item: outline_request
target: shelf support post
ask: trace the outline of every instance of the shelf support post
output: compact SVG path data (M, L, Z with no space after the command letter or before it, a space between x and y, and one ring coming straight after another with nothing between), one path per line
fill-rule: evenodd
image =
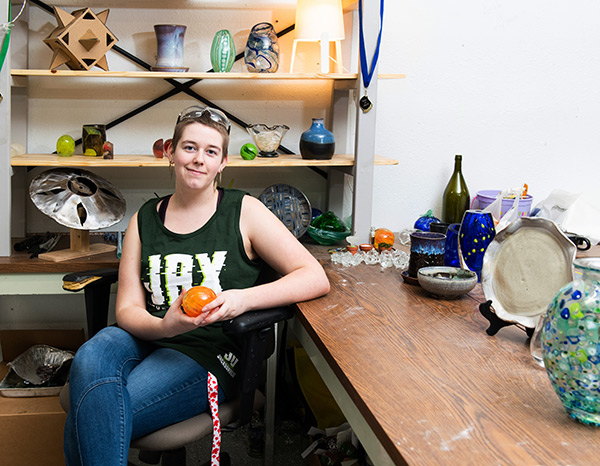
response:
M10 61L11 50L10 45L3 66L0 72L0 92L2 99L0 102L0 135L0 185L2 188L0 195L0 216L3 220L0 230L0 256L5 257L10 256L11 250L11 175L12 171L10 163L11 123L11 92L10 79L11 59ZM11 0L0 0L0 23L7 23L11 21L8 15L8 2ZM8 40L7 37L0 37L0 43L4 40Z
M368 96L374 107L367 114L360 110L356 110L355 161L353 175L354 182L353 189L353 234L358 237L357 242L362 243L369 242L369 235L372 224L372 213L374 178L374 157L376 137L377 90L377 65L368 88ZM363 25L365 40L365 48L369 69L374 54L380 25L379 4L378 0L363 0ZM358 99L365 95L365 89L363 84L361 67L359 67L358 91L355 95L354 105L358 106ZM355 12L356 20L359 12Z

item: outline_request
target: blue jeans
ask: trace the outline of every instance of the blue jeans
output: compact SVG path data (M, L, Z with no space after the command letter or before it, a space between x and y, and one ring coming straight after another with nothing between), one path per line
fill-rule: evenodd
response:
M187 355L169 348L159 348L136 338L118 327L107 327L84 344L75 355L70 371L70 408L65 425L64 448L67 466L107 466L126 465L130 441L166 426L192 417L207 410L207 370ZM219 388L219 403L224 400L224 393Z

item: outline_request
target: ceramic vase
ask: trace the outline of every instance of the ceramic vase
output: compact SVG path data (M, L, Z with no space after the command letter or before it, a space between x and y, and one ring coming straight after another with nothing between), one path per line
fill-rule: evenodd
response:
M328 160L332 158L335 151L335 139L333 133L325 128L322 118L313 118L311 127L306 131L302 133L299 146L301 155L303 159L311 159Z
M279 66L279 49L278 40L273 27L270 23L265 22L257 24L252 28L248 38L244 53L245 62L249 72L262 72L273 73L277 71Z
M235 61L236 52L235 47L231 33L227 30L220 30L214 36L211 48L210 58L212 67L214 72L229 72L232 68Z
M545 367L553 388L571 417L585 424L600 426L600 257L574 260L575 280L560 289L551 302L544 317L541 333L542 352Z
M407 273L409 277L416 278L418 270L424 267L439 266L443 265L445 242L446 237L445 234L417 231L410 234L411 242L409 262Z
M185 32L187 28L183 25L162 24L154 26L157 43L157 60L156 65L150 68L154 71L178 72L188 71L189 67L183 67L183 56L184 52L183 48Z
M460 263L462 268L467 268L475 272L478 277L478 281L481 281L481 275L483 264L483 259L487 248L495 236L495 228L493 218L491 212L484 212L480 210L468 210L464 213L459 232L459 237L458 242Z

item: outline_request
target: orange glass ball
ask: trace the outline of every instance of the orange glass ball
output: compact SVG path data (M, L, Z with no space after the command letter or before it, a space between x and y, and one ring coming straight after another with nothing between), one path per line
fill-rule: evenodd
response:
M375 230L374 241L374 246L379 252L390 249L394 246L395 236L390 230L384 228L380 228Z
M191 317L195 317L201 314L202 310L205 306L216 298L216 293L210 288L202 286L196 286L188 290L184 296L182 304L182 309L185 314Z

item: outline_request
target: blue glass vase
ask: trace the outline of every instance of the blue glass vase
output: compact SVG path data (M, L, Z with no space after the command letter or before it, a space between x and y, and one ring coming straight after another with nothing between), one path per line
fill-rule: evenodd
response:
M229 72L232 68L235 61L236 52L232 34L227 30L220 30L215 35L212 42L210 55L211 63L214 72Z
M598 350L600 346L600 258L595 258L575 259L573 264L576 272L574 281L561 288L550 303L542 323L541 338L543 359L546 370L555 391L569 415L584 424L600 426L600 354Z
M449 225L446 231L446 236L444 256L444 265L451 267L460 267L460 264L458 252L458 240L460 225L459 223L455 223Z
M277 36L272 25L266 22L262 22L257 24L252 28L248 38L244 53L245 63L249 72L262 72L273 73L277 71L279 66L279 48Z
M495 237L495 228L493 218L491 213L480 210L467 210L463 216L459 232L459 238L458 242L459 248L459 256L461 267L470 269L476 273L478 277L478 281L481 281L481 274L485 252L488 246Z
M328 160L333 157L335 150L335 139L333 133L325 128L322 118L313 118L311 127L306 131L302 133L300 140L300 152L303 159L311 159Z

